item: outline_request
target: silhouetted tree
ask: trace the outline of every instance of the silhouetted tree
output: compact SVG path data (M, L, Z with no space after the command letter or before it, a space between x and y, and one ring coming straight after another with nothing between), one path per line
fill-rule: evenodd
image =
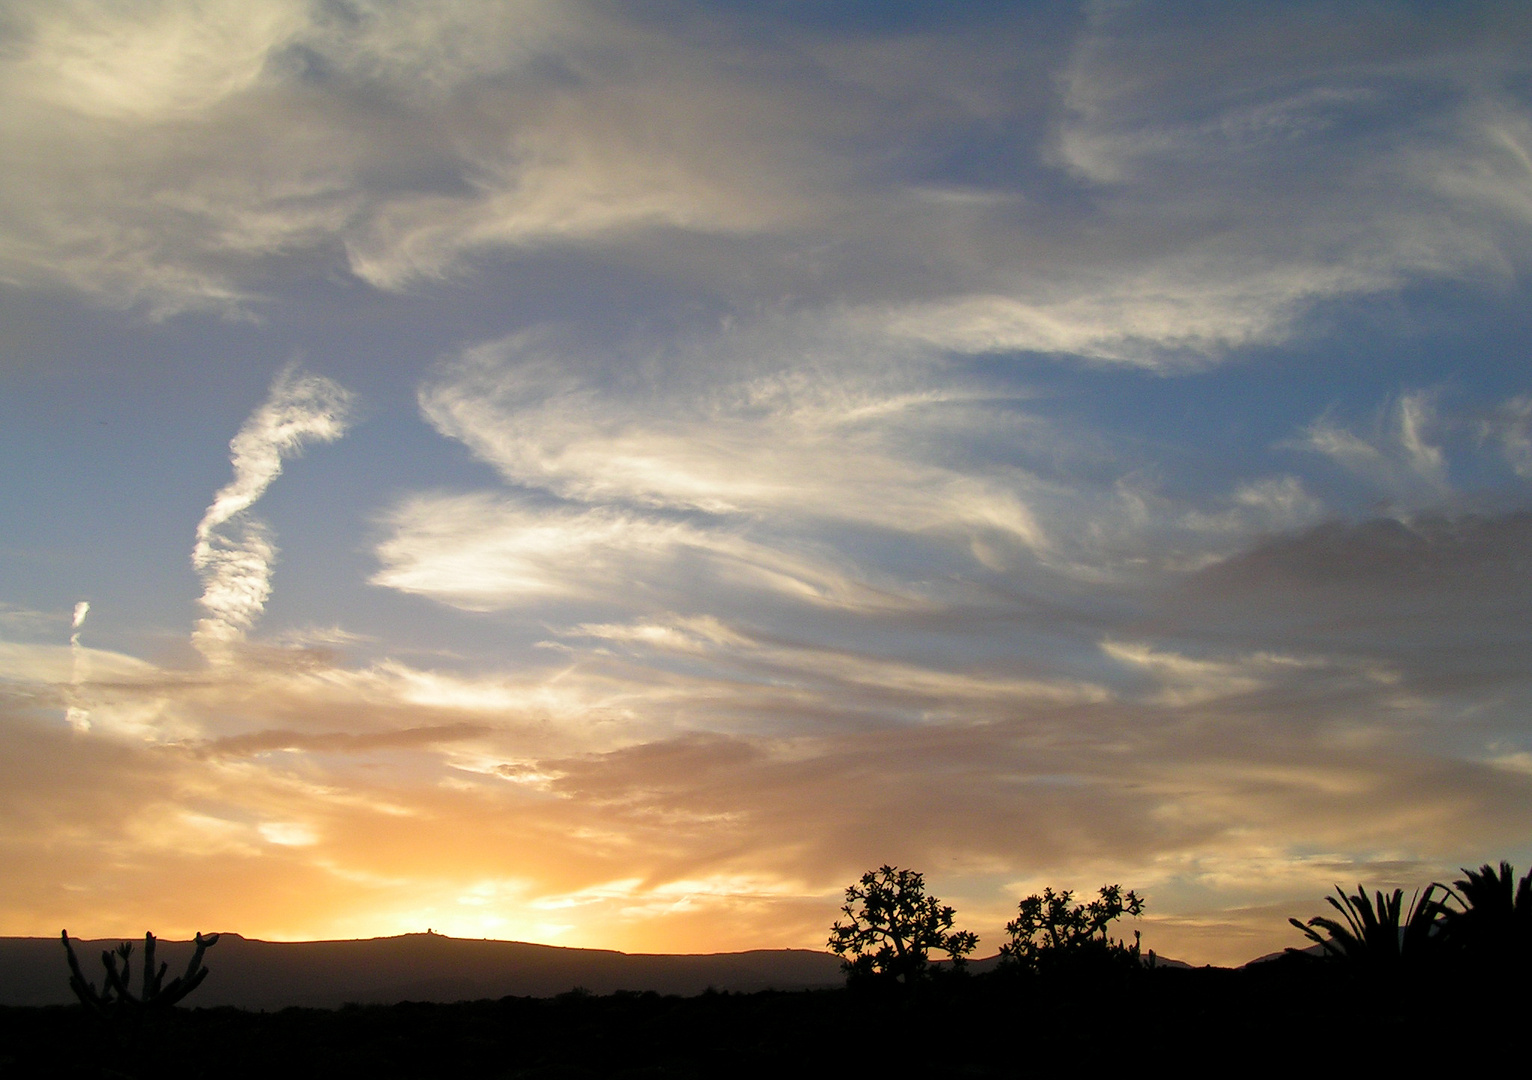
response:
M1103 885L1095 899L1085 904L1075 904L1072 889L1055 892L1049 887L1020 901L1018 917L1005 926L1011 939L999 948L1003 965L1030 970L1042 970L1086 963L1117 963L1136 968L1140 958L1140 937L1136 930L1132 946L1110 936L1109 926L1124 915L1138 917L1145 910L1144 900L1131 890L1124 893L1119 884Z
M1327 902L1344 917L1345 923L1326 916L1315 916L1304 923L1293 917L1289 922L1322 948L1323 958L1345 962L1359 970L1374 974L1392 974L1423 963L1439 943L1443 905L1434 895L1439 886L1434 883L1413 898L1407 910L1403 905L1401 888L1387 895L1378 889L1375 903L1359 884L1355 895L1348 895L1337 885L1337 897L1326 897Z
M162 963L155 969L156 937L146 932L140 993L136 995L131 990L131 957L133 945L125 941L115 950L102 950L101 959L105 972L105 980L100 991L86 979L65 930L62 937L70 972L70 987L82 1004L99 1015L111 1017L151 1010L168 1009L183 999L199 986L209 973L202 963L205 951L217 943L219 935L195 935L196 949L184 973L166 983L168 964Z
M1446 943L1462 957L1481 965L1503 965L1508 968L1523 969L1532 956L1532 870L1517 883L1511 863L1502 860L1497 871L1487 863L1475 871L1462 868L1465 878L1454 881L1455 890L1442 886L1447 895L1459 901L1462 910L1441 906Z
M977 936L969 931L953 931L955 909L926 894L922 874L886 865L864 874L858 883L847 888L842 910L848 921L834 923L827 946L843 959L843 968L850 977L880 975L909 984L926 973L931 951L945 951L958 966L977 944Z

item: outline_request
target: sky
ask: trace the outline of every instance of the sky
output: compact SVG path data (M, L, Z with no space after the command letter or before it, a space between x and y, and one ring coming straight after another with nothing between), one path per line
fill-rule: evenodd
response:
M882 863L917 869L990 955L1029 892L1120 883L1145 897L1144 946L1195 963L1236 963L1302 940L1286 919L1317 914L1334 885L1413 889L1486 861L1532 862L1532 12L1519 3L850 3L521 0L7 0L0 4L0 813L0 935L234 932L277 940L364 937L423 931L646 952L823 946L847 884Z

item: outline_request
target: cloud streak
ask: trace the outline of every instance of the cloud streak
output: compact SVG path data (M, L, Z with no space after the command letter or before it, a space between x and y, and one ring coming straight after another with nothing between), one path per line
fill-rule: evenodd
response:
M283 369L273 382L267 400L250 416L230 443L234 478L217 492L197 527L191 560L204 588L198 604L208 613L198 621L192 637L194 645L209 659L222 659L259 617L270 594L271 570L276 551L264 523L245 514L282 471L283 458L298 454L307 442L332 442L346 432L351 395L331 380L301 373L294 363Z
M89 601L78 601L74 607L71 622L71 633L69 642L71 655L70 683L75 687L86 678L88 672L85 654L79 638L90 607ZM66 720L75 732L84 733L90 731L90 715L88 710L72 703L66 707Z

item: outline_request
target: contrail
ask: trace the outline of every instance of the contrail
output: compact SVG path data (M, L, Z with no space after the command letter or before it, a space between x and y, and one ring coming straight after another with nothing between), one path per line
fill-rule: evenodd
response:
M76 603L73 614L70 642L71 656L71 677L66 710L66 720L75 731L82 733L90 731L90 715L88 710L78 705L75 688L83 681L85 674L85 665L80 637L81 629L90 608L89 602L83 600Z
M192 637L193 645L209 659L222 659L259 617L270 594L271 568L276 552L264 523L245 514L282 470L282 459L297 454L308 441L329 442L339 438L347 428L351 394L330 379L300 373L291 363L276 376L266 402L252 413L230 444L234 478L217 492L198 526L191 560L204 586L199 602L208 615L197 622ZM237 536L226 535L223 526L237 525Z

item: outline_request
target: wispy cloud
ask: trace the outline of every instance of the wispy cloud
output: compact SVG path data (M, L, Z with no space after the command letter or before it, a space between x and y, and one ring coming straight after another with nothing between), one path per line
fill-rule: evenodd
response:
M626 585L641 580L657 600L676 588L765 591L810 604L849 608L914 607L918 599L876 590L811 552L795 554L754 542L727 526L715 527L606 508L540 508L483 495L416 497L392 509L385 523L390 535L376 549L381 566L372 583L478 610L504 609L573 598L596 600L619 596Z
M293 751L355 753L384 749L403 749L427 747L483 736L491 730L485 724L459 723L447 725L370 733L335 732L329 733L305 733L293 731L261 731L244 735L223 737L206 745L205 752L215 756L244 756L275 751Z
M1532 395L1518 395L1510 398L1500 404L1490 417L1480 422L1480 437L1498 442L1506 460L1518 476L1532 480Z
M71 663L70 681L73 686L78 686L88 675L85 652L80 641L81 632L91 604L87 601L78 601L74 607L71 623L72 632L70 637ZM90 731L90 715L88 710L72 703L66 707L66 720L75 731L82 733Z
M1442 447L1431 440L1437 424L1436 394L1426 390L1401 394L1386 411L1380 411L1369 431L1357 432L1328 413L1315 420L1300 436L1282 445L1321 453L1351 473L1367 481L1408 508L1442 501L1451 491L1446 458Z
M245 514L281 472L283 457L297 454L308 441L330 442L340 437L346 429L350 395L332 380L301 373L294 363L277 374L266 402L251 415L230 443L234 478L218 491L197 527L191 561L204 586L199 603L208 614L197 623L192 642L210 659L222 658L257 620L270 593L271 568L276 552L265 524Z
M280 1L245 4L213 2L190 9L171 3L149 3L130 10L83 0L17 12L28 31L25 50L12 58L15 80L24 92L93 117L144 119L197 115L230 95L246 90L259 79L270 50L291 37L303 22L302 5Z
M724 353L720 371L694 385L634 386L583 378L554 337L523 334L470 349L421 392L422 410L439 432L462 441L516 485L542 488L563 499L753 517L778 513L906 531L965 529L1005 535L1023 547L1047 543L1017 489L1036 482L1015 468L1004 475L981 476L910 456L899 436L945 422L955 412L976 423L997 422L983 415L984 401L957 389L900 387L896 378L778 368L768 357L748 366L737 362L742 347L718 338L707 345ZM834 357L846 347L832 340L813 343ZM782 349L767 337L744 346Z
M1528 120L1514 93L1526 30L1511 19L1493 30L1468 15L1451 35L1402 10L1341 19L1322 5L1237 22L1149 16L1137 4L1095 8L1083 27L1018 11L979 31L959 12L948 27L849 36L806 26L752 41L749 63L726 61L686 22L578 3L352 5L347 16L289 0L123 8L82 2L19 6L17 47L0 60L0 84L10 105L0 144L19 165L0 186L0 271L13 283L60 285L161 316L199 307L248 312L273 266L326 263L385 290L411 289L505 256L598 243L694 284L764 274L775 294L881 335L964 353L1040 351L1177 371L1208 365L1233 350L1299 333L1307 311L1331 298L1389 291L1420 279L1501 280L1526 251ZM962 132L982 141L1005 129L1031 132L1010 170L957 179L930 175ZM697 238L687 255L668 241L679 233ZM889 73L921 71L920 91Z

